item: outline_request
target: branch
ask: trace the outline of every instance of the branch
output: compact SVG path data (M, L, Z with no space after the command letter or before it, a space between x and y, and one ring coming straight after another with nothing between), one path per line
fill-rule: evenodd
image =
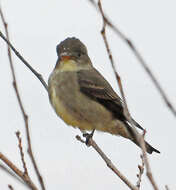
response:
M133 121L130 114L128 109L126 100L122 86L121 79L115 67L115 66L109 45L107 39L105 31L106 27L106 24L108 24L108 22L104 14L101 3L101 0L98 0L98 4L99 10L102 16L103 20L103 27L101 32L103 37L107 52L109 56L110 61L114 72L118 83L119 85L120 90L123 100L125 106L124 107L124 113L127 119L130 123L131 125L137 140L138 141L143 153L144 161L146 167L147 173L147 175L152 185L155 190L159 190L158 189L156 182L154 180L149 163L147 156L146 149L145 145L144 136L146 132L145 129L143 136L139 135L138 134L133 124Z
M13 79L13 87L14 87L18 102L21 110L25 125L27 139L28 145L28 149L29 155L31 159L33 165L38 178L40 184L42 188L42 190L45 190L45 188L44 184L43 179L39 171L38 167L34 158L31 145L31 141L30 137L28 121L28 116L25 111L22 102L18 89L18 87L16 81L15 73L12 60L11 52L10 47L20 59L37 77L43 85L47 91L47 86L41 75L34 70L28 63L12 45L9 41L9 37L7 24L3 15L3 13L1 7L0 8L0 14L2 21L4 25L5 30L7 38L3 35L1 31L0 30L0 35L7 43L8 56L10 64L11 71Z
M0 158L7 166L8 164L8 167L12 169L26 184L33 190L38 190L38 189L32 181L28 175L27 175L17 168L17 166L16 166L4 155L0 152Z
M14 171L12 171L8 168L2 164L0 164L0 169L1 169L7 173L9 175L17 180L24 185L25 185L27 184L23 182L25 181L20 180L22 179L18 177L20 176L18 176L14 173L12 172Z
M21 159L23 166L24 170L24 174L28 175L28 172L24 158L24 155L22 145L22 140L20 136L20 132L18 131L17 130L16 135L18 139L19 145L18 146L20 151Z
M136 185L138 188L139 190L141 185L142 176L144 172L144 160L143 155L140 155L140 156L142 163L143 164L139 165L138 164L139 174L137 174L137 176L138 180Z
M138 190L138 188L131 183L123 174L119 171L111 161L99 147L96 143L91 137L88 142L88 145L93 147L94 149L101 157L105 162L110 169L126 184L131 190ZM77 135L76 138L79 141L85 144L87 143L85 141L81 139L81 137Z
M133 121L129 112L126 99L123 88L120 75L118 73L115 67L114 59L113 58L109 45L106 35L106 20L104 20L104 13L102 8L101 1L99 0L98 2L98 6L103 19L103 26L101 32L106 48L111 64L114 73L117 81L123 101L124 105L124 114L131 125L134 131L135 136L136 134L136 138L139 142L139 138L137 134L136 128L134 126Z
M170 110L173 114L175 117L176 115L176 109L174 107L166 94L166 93L161 86L157 79L154 75L150 68L148 67L146 62L144 60L142 56L137 49L133 42L115 26L105 14L104 12L102 16L105 22L114 32L117 36L119 36L122 41L129 46L129 47L134 54L137 59L143 68L149 76L153 83L163 99L166 105ZM89 1L98 12L97 6L94 0L89 0Z
M9 46L12 50L21 61L29 68L32 72L40 81L46 90L48 90L48 87L41 74L39 73L34 69L33 68L23 57L15 48L11 43L8 38L5 37L1 31L0 32L0 37L8 44L8 48ZM6 24L3 26L7 26L8 25L4 22L2 23ZM0 11L1 13L3 12L1 11ZM1 17L2 19L2 16Z
M153 174L152 174L150 165L148 160L148 156L147 156L145 143L144 138L146 132L145 129L142 137L140 140L140 145L142 150L143 156L144 161L146 169L146 174L153 187L154 190L159 190L159 189L154 179Z

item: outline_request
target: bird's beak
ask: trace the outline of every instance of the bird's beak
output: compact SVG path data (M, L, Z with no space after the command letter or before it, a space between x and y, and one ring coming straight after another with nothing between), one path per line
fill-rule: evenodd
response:
M64 52L60 54L60 57L62 61L66 61L70 59L72 57L66 52Z

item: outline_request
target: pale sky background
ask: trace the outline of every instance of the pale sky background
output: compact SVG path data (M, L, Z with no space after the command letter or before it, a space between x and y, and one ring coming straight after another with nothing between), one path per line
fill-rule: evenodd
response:
M92 148L88 148L74 138L80 131L67 126L54 112L49 102L47 93L39 81L14 54L13 56L14 64L19 88L26 112L29 116L29 124L31 133L33 150L47 189L70 189L75 190L120 189L125 190L129 188L108 169L100 157ZM43 75L46 81L55 65L56 59L56 45L66 38L74 36L80 39L87 46L90 57L94 65L112 85L118 93L118 88L105 48L100 32L102 24L102 19L87 0L36 0L24 1L1 0L1 5L9 26L10 38L15 47L34 68ZM176 164L175 166L176 155L175 144L176 120L164 103L160 95L130 50L112 31L108 30L108 36L118 70L121 76L130 111L133 116L147 131L146 139L162 153L149 155L152 171L157 183L162 190L167 183L171 190L176 189L175 178ZM176 69L176 44L176 26L175 22L176 14L175 10L176 4L174 0L150 0L146 1L132 0L106 0L102 1L105 11L116 25L133 41L167 93L172 102L176 107L176 77L175 73ZM24 125L12 84L12 80L6 50L6 44L0 38L0 78L1 84L0 113L1 117L0 150L17 165L22 168L15 131L20 130L24 146L23 147L26 153L26 145ZM128 140L107 134L96 132L94 138L98 144L123 174L134 184L137 180L136 175L138 171L137 166L140 162L140 149ZM0 190L8 189L7 184L11 184L15 190L27 189L0 169ZM147 178L143 176L141 189L148 190L152 188ZM35 182L37 181L31 166L28 155L24 154L30 173ZM2 22L0 22L0 29L3 30Z

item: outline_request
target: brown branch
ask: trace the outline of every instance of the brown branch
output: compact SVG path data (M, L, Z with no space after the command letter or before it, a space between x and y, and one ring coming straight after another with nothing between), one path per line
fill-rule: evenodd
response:
M146 131L144 129L144 132L142 138L140 138L140 145L142 149L143 157L146 169L146 174L153 187L154 190L159 190L159 189L154 179L153 174L152 174L150 165L148 159L146 151L146 148L144 139Z
M116 35L120 37L121 40L129 46L132 51L143 68L149 76L153 83L163 99L165 103L172 113L176 116L176 110L169 99L166 93L163 89L155 76L151 70L147 65L147 64L144 60L142 56L137 49L133 42L115 26L105 14L103 11L102 17L106 24L114 31ZM89 0L93 6L98 12L97 6L94 0Z
M9 49L11 48L12 50L21 61L26 65L39 80L42 84L47 91L48 89L48 87L41 74L39 73L34 69L33 68L23 57L15 48L9 40L9 39L5 37L1 31L0 32L0 36L8 45ZM6 22L2 22L5 24L6 28L7 26ZM3 12L1 11L0 11L1 13Z
M140 188L141 183L143 172L144 174L144 160L143 155L140 155L141 161L142 161L141 165L138 165L139 173L138 175L137 173L137 176L138 180L136 185L138 188L139 190Z
M140 144L140 136L137 131L135 127L133 126L135 126L128 109L127 103L123 88L120 75L118 73L116 69L114 61L109 45L106 35L106 20L104 20L104 16L103 16L104 14L101 3L101 0L98 0L98 4L99 10L102 16L103 20L103 26L101 32L106 48L111 64L111 65L113 69L113 71L116 77L116 81L117 80L120 91L123 101L124 105L124 109L123 111L126 118L131 125L132 129L133 130L136 137L136 139Z
M33 190L38 190L38 189L32 181L28 175L24 174L24 172L23 172L16 167L18 166L16 166L4 155L0 152L0 158L7 166L13 170L13 172L15 172L17 176L18 176Z
M105 31L106 27L106 24L108 24L108 22L104 14L101 3L101 0L98 0L98 4L99 10L102 16L103 20L103 27L101 33L103 37L107 52L109 56L110 61L114 72L118 83L119 85L120 91L123 99L124 105L124 113L127 119L130 123L131 125L137 140L138 141L143 153L144 162L146 167L147 173L147 175L152 185L155 190L159 190L158 189L156 182L154 180L149 163L147 156L146 149L145 145L144 136L146 132L145 129L143 136L139 135L138 134L134 126L133 121L130 114L128 109L126 100L122 86L121 79L115 67L115 66L109 45L107 39Z
M18 131L17 130L16 135L18 139L19 145L18 145L20 152L22 164L23 164L24 172L25 175L28 175L28 173L26 165L24 158L24 156L22 144L22 140L20 136L20 132Z
M12 171L8 168L2 164L0 164L0 169L1 169L6 172L6 173L14 178L24 185L25 185L27 184L23 182L25 181L20 180L22 179L18 177L20 176L18 176L14 173L12 172L14 171Z
M96 143L92 138L90 138L88 144L88 145L93 147L94 149L101 157L105 162L110 169L126 184L130 189L134 190L138 190L138 188L131 183L123 174L119 171L111 161L99 147ZM85 144L85 141L81 139L81 137L77 135L76 138L79 141Z
M18 89L18 87L16 81L15 73L12 60L11 52L10 47L20 59L37 77L43 85L47 91L47 86L41 75L34 70L29 64L16 50L9 41L8 27L4 17L3 14L1 7L0 8L0 15L5 28L6 37L3 35L1 31L0 32L0 36L5 40L7 44L8 54L10 65L11 70L13 79L13 87L14 87L18 102L22 113L25 125L27 139L28 145L28 152L29 154L33 165L38 178L40 184L42 188L42 190L45 190L45 188L44 184L43 179L40 173L34 157L33 154L32 149L30 136L29 129L28 120L28 116L25 111L20 96Z

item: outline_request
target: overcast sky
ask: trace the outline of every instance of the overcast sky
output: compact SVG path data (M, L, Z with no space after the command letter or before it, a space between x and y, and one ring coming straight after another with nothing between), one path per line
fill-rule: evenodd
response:
M27 115L28 113L33 150L45 182L47 189L70 189L75 190L104 189L129 189L124 183L108 169L97 153L92 148L88 148L76 140L75 136L80 134L79 130L69 127L56 115L49 102L47 93L39 81L14 54L13 59L20 92ZM56 52L56 45L66 38L74 36L78 38L87 46L89 55L94 65L112 85L115 90L119 92L118 88L105 48L100 32L102 25L101 17L86 0L37 0L23 1L1 0L1 5L9 26L10 38L15 47L34 68L47 80L55 65L57 57ZM159 154L148 155L155 180L162 190L167 183L171 190L176 189L175 178L175 167L176 153L175 146L176 120L164 103L160 95L147 75L129 48L111 30L107 30L107 34L114 57L117 68L122 80L130 111L132 115L147 131L146 140L162 152ZM176 77L175 73L176 69L176 47L175 0L150 0L146 1L130 0L106 0L102 1L106 13L112 20L135 44L165 90L172 103L176 106ZM0 111L1 117L0 150L22 169L15 131L20 130L26 154L26 145L24 123L22 117L12 85L12 78L6 51L6 44L0 38L0 76L1 86ZM138 170L137 166L140 162L140 149L128 140L107 134L96 132L94 138L98 144L110 158L120 171L134 184L136 183ZM0 190L7 190L7 184L11 184L15 190L21 190L25 187L0 170ZM147 178L143 176L141 189L148 190L152 188ZM24 155L29 168L29 172L35 182L37 181L33 171L27 154ZM0 30L4 27L0 21Z

